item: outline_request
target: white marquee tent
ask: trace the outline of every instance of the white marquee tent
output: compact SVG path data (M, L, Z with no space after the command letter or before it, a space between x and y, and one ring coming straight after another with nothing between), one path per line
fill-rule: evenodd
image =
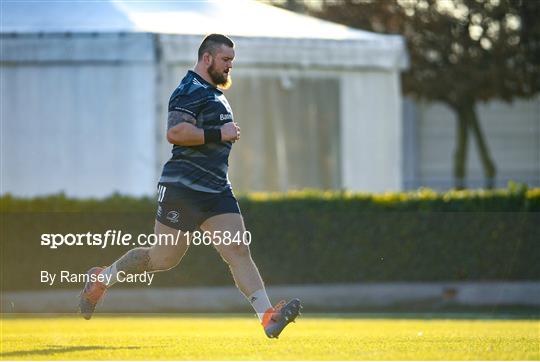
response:
M233 72L233 87L226 92L243 132L242 140L232 148L230 177L236 190L284 190L308 187L370 191L397 190L402 187L401 155L402 149L400 71L406 66L407 56L402 38L364 32L290 12L250 0L203 2L159 2L100 1L84 2L2 0L0 25L1 47L1 179L0 192L26 196L63 192L76 197L105 196L115 191L133 195L152 195L163 163L171 150L164 137L168 97L188 69L194 65L197 48L204 34L219 32L230 35L236 43L236 57Z

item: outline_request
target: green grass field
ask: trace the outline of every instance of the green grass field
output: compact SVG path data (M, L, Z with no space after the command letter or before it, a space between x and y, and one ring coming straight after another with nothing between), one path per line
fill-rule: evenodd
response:
M142 359L213 360L426 360L540 360L540 322L536 320L481 320L405 319L374 319L304 316L285 330L279 340L270 340L265 337L255 318L233 317L154 316L116 317L98 315L91 322L74 317L6 317L2 319L1 334L1 359L70 360L138 360Z

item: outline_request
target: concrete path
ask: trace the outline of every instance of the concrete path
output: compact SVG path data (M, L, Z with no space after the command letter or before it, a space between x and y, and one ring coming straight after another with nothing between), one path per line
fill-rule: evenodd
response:
M315 311L335 312L397 307L402 309L413 308L433 308L449 306L471 306L475 307L512 306L540 307L540 281L528 282L459 282L437 283L383 283L273 286L267 288L272 301L297 297L302 300L306 310ZM148 313L173 312L251 312L249 304L235 287L179 288L149 288L131 289L110 288L103 302L98 308L100 312ZM79 290L64 290L3 292L0 299L3 313L71 313L77 310Z

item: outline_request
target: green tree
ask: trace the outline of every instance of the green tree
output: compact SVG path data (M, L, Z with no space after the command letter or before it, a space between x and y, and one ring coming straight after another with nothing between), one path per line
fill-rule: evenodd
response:
M484 171L486 188L493 188L496 175L496 168L479 122L476 107L479 102L498 98L510 103L515 97L530 97L539 92L539 29L540 1L532 0L365 0L361 1L343 0L339 1L325 1L319 9L311 9L312 15L356 28L378 32L404 35L407 42L411 63L410 69L402 75L403 92L416 99L443 102L455 112L457 121L457 137L454 158L454 183L457 188L465 187L468 137L472 135L477 144Z

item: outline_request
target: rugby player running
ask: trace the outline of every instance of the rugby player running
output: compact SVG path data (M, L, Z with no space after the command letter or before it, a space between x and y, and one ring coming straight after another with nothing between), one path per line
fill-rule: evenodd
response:
M164 166L158 186L158 205L154 233L178 236L179 231L181 241L174 245L157 245L150 247L140 247L132 249L106 268L92 267L87 274L104 274L110 282L88 281L80 294L79 310L85 319L90 319L98 302L103 296L107 288L117 282L117 272L132 273L155 272L169 270L179 263L189 246L186 233L201 229L213 236L215 231L228 232L244 236L245 228L242 215L228 179L228 157L233 143L240 139L240 128L234 121L231 107L220 89L228 89L231 84L230 72L235 55L234 44L230 38L220 34L212 34L205 37L198 50L198 60L193 71L189 71L172 94L169 102L167 140L173 145L171 158ZM230 269L236 285L252 305L268 337L277 338L284 328L298 316L301 306L297 298L287 303L283 301L272 307L257 267L251 257L248 243L220 243L214 240L213 244Z

